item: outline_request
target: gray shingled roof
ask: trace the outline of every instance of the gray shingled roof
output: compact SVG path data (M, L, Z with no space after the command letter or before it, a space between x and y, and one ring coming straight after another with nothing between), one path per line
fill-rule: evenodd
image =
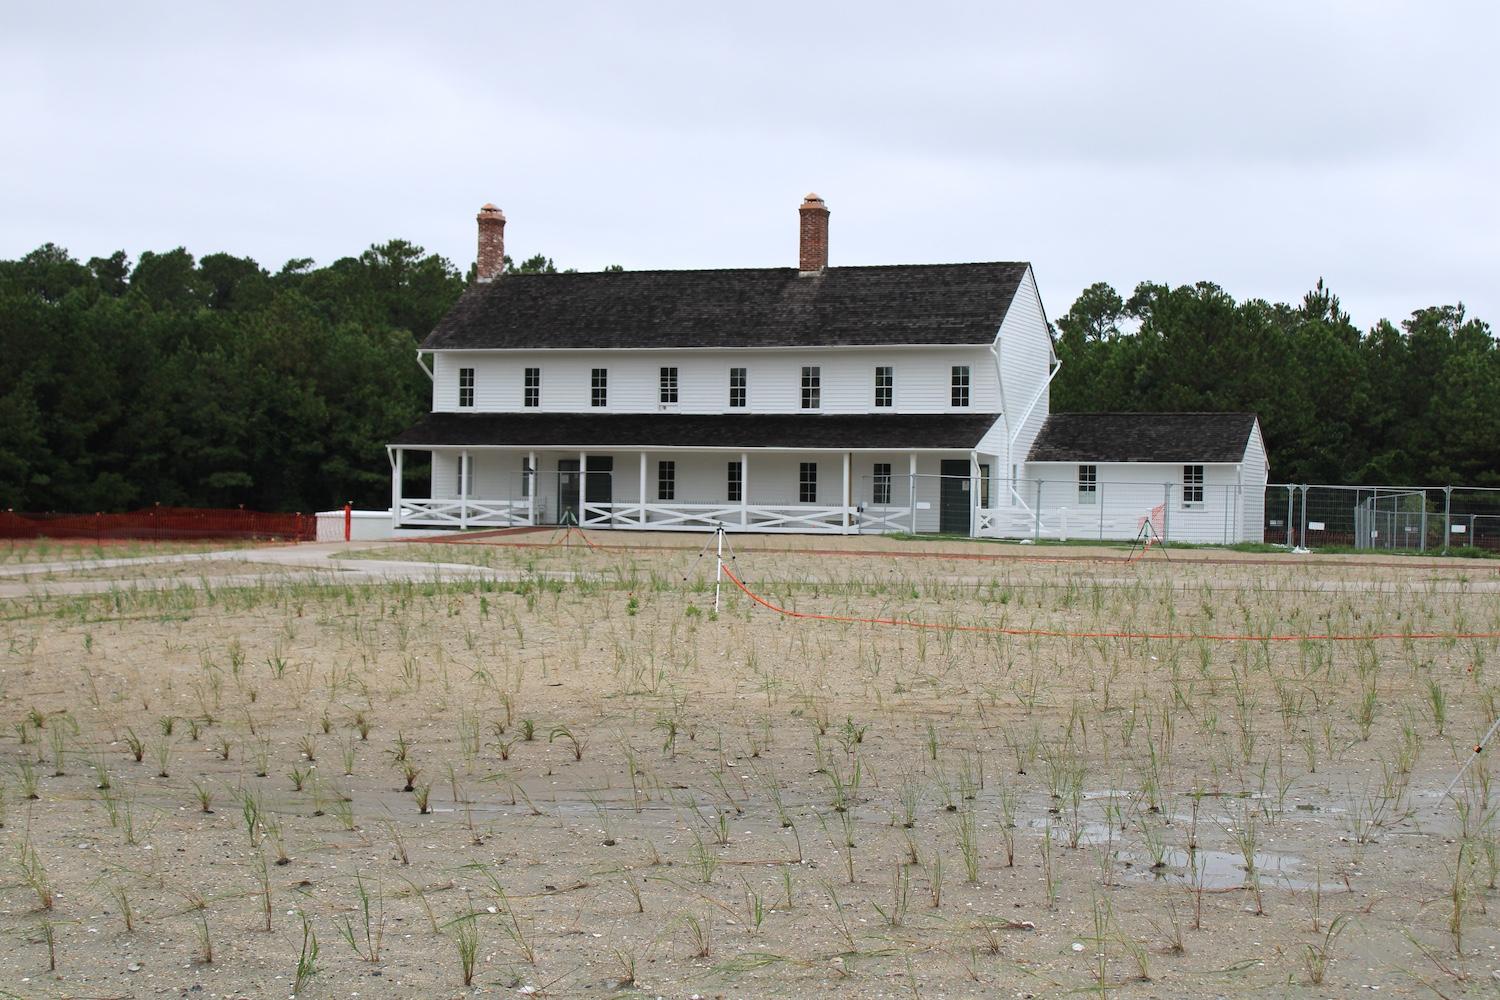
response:
M997 414L825 415L781 414L764 415L744 414L698 415L650 413L440 413L431 413L395 439L392 444L411 447L496 445L546 448L585 446L589 448L672 446L683 447L881 449L902 451L912 449L972 449L998 418Z
M691 270L504 275L468 290L422 343L423 350L466 349L858 346L991 344L1029 265L1023 262L829 268L816 275L802 276L794 269Z
M1083 463L1147 462L1192 464L1241 462L1257 417L1251 413L1056 413L1049 415L1028 456L1028 461Z

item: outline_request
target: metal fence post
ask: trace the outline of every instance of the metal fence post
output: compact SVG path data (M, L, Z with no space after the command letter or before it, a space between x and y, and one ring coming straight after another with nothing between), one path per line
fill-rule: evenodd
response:
M1164 484L1163 518L1162 543L1166 543L1170 536L1169 526L1170 522L1170 511L1171 507L1170 498L1171 484Z
M1444 506L1444 517L1442 554L1448 554L1451 538L1451 501L1452 485L1443 487L1445 497Z
M1288 484L1286 522L1285 520L1286 543L1288 549L1293 548L1293 518L1295 486Z
M1101 542L1104 540L1104 508L1105 502L1103 492L1103 484L1096 484L1096 500L1099 510L1099 533L1098 537Z
M1039 479L1036 482L1036 496L1034 508L1034 533L1033 540L1038 542L1040 538L1041 518L1041 505L1043 481Z
M1307 533L1308 515L1309 495L1310 487L1303 483L1302 488L1301 533L1301 547L1307 550Z

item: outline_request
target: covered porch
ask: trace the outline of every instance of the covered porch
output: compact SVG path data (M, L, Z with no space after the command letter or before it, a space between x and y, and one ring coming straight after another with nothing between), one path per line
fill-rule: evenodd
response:
M489 446L412 448L391 446L393 528L486 529L561 524L591 528L692 531L716 530L799 533L980 533L990 495L992 462L978 453L947 450L889 452L818 449L623 449L566 451ZM430 487L424 496L404 496L402 490L407 453L420 450L431 455Z
M785 532L789 533L934 532L979 535L997 463L973 448L996 418L988 414L867 415L487 414L434 413L391 444L393 527L471 529L563 524L630 530ZM424 496L405 496L402 483L407 453L430 453L431 473Z

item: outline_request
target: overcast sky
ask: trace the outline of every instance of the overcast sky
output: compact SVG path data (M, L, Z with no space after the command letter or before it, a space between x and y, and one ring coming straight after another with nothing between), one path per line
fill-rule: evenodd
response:
M1294 302L1323 275L1361 326L1423 306L1463 301L1472 313L1500 325L1500 89L1496 53L1500 6L1492 3L1076 4L619 4L77 4L49 1L0 9L0 256L13 257L53 240L80 257L174 247L251 256L273 271L292 256L327 262L393 237L409 239L465 268L474 259L474 212L487 200L504 208L512 257L543 251L563 266L653 268L796 265L797 204L810 189L828 200L833 265L1019 259L1033 262L1050 316L1060 316L1087 283L1216 281L1234 294Z

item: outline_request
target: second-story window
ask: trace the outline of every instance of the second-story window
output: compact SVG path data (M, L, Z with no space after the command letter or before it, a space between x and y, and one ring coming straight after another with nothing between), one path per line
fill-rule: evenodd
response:
M474 407L475 379L475 369L470 367L459 368L459 382L458 405L465 408Z
M658 500L675 500L675 461L659 461L658 466Z
M952 366L951 383L951 402L953 407L968 407L970 403L970 366Z
M540 368L531 367L524 370L524 392L523 405L527 408L535 408L540 406Z
M596 407L605 407L607 403L607 368L593 368L591 379L591 406Z
M747 369L743 367L729 368L729 407L734 408L743 408L747 406Z
M876 366L875 371L875 385L874 406L879 407L893 407L893 366Z
M678 367L661 367L659 379L659 402L663 404L677 404L679 400L678 383Z
M801 409L819 409L821 405L821 370L819 366L802 366L801 371Z

